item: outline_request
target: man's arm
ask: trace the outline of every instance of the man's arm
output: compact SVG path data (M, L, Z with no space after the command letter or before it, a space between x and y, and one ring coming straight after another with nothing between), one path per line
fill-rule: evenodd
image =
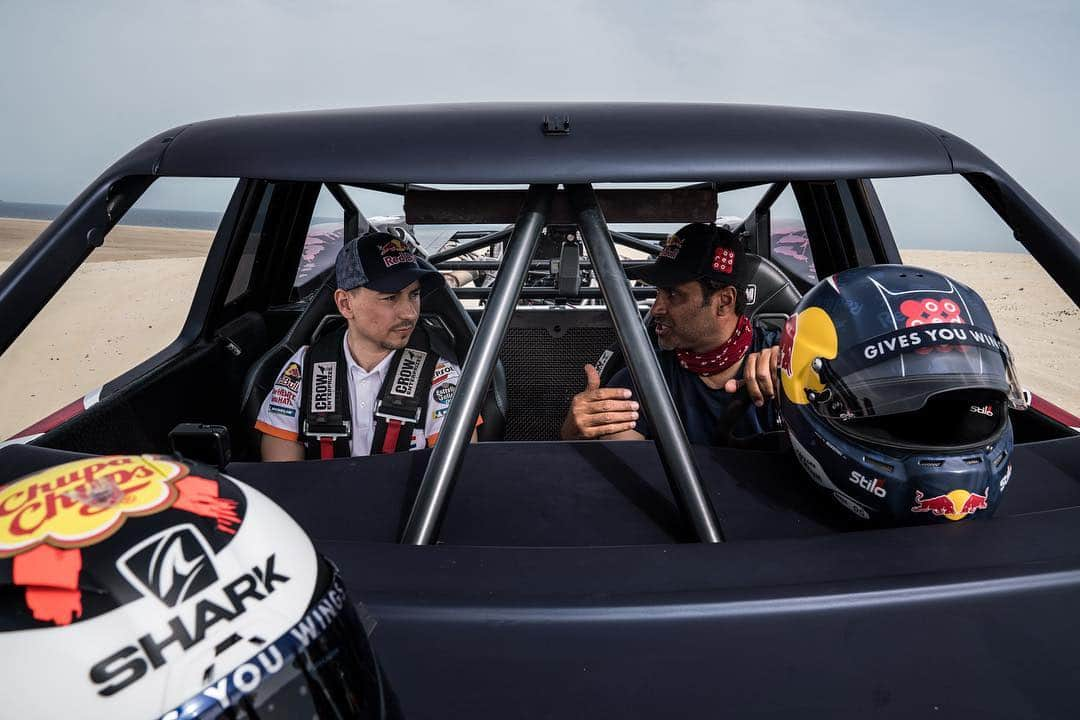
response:
M615 440L638 440L645 438L634 429L638 418L638 403L630 399L633 393L627 388L601 388L599 373L593 365L587 363L585 370L587 381L586 390L574 396L560 432L561 439L568 440L601 438Z
M290 461L304 460L304 448L300 443L287 440L263 433L261 443L261 452L263 461L269 462Z

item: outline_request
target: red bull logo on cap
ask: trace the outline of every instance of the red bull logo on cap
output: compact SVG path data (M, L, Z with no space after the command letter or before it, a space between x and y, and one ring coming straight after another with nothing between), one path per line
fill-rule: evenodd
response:
M963 518L978 511L987 509L988 487L983 494L971 493L965 490L954 490L948 493L928 498L920 491L916 491L914 499L915 504L910 510L915 513L930 512L937 516L944 516L948 519L955 521Z
M389 268L397 264L415 262L416 258L411 252L403 240L397 237L393 238L384 242L379 245L379 251L385 266Z
M658 258L676 259L684 241L676 235L671 235L666 238Z

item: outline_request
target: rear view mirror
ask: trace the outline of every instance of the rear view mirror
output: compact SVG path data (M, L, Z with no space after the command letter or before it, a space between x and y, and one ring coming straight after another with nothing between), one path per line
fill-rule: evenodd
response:
M231 460L231 447L228 429L224 426L198 423L181 423L170 432L169 437L173 452L181 457L202 462L223 469Z

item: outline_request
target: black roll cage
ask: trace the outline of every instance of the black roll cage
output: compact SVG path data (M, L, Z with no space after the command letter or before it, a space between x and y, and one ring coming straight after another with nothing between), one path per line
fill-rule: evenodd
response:
M487 307L466 365L464 388L446 420L453 432L443 431L405 538L411 543L433 539L478 407L478 393L490 377L496 351L517 298L604 297L638 387L646 389L645 409L657 420L658 445L676 495L703 540L722 539L711 508L704 501L679 423L659 419L672 413L633 300L652 291L628 288L614 244L655 254L660 235L609 231L594 183L695 182L679 189L719 191L771 183L744 224L753 249L764 250L768 243L771 205L790 183L803 216L819 277L850 267L901 260L869 178L960 173L1014 231L1015 236L1074 302L1080 304L1080 243L998 166L968 143L939 129L888 116L806 109L748 106L579 104L568 108L575 129L567 136L547 137L535 122L551 109L533 105L416 107L222 119L184 126L152 137L111 166L72 202L0 277L0 352L4 352L153 181L160 177L240 177L214 240L184 327L173 344L112 383L134 382L180 357L196 343L213 343L224 323L284 301L284 277L301 252L304 229L323 183L344 207L346 232L359 231L362 216L341 185L406 195L415 190L437 196L433 184L529 184L529 191L511 229L459 238L465 242L427 258L436 265L499 241L509 245L494 288L463 289L459 296L486 297ZM578 287L561 273L558 288L522 288L540 231L553 207L580 228L600 290ZM260 278L231 300L231 287L260 198L273 187L273 241L254 259ZM507 156L529 158L528 163L506 163ZM559 184L566 189L552 205Z

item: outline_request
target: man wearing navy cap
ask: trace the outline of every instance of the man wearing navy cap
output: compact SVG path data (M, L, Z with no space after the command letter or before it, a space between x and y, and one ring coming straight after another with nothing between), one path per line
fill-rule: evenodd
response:
M659 348L658 361L691 444L722 444L726 439L717 436L717 429L726 418L736 390L744 382L752 403L731 425L731 436L741 437L776 429L776 411L765 401L775 396L774 381L778 357L777 334L754 328L745 314L746 298L745 256L735 236L726 228L694 222L668 237L654 263L629 270L627 276L658 287L652 313ZM652 436L651 425L632 398L636 394L628 369L622 368L603 389L595 366L585 365L587 388L574 397L560 433L564 439L644 439Z
M444 282L438 271L421 268L403 239L387 233L373 232L347 242L337 256L335 303L347 326L297 351L286 363L260 409L256 427L263 435L261 446L263 460L278 461L363 455L433 447L458 382L460 369L427 346L425 333L416 331L422 293Z

